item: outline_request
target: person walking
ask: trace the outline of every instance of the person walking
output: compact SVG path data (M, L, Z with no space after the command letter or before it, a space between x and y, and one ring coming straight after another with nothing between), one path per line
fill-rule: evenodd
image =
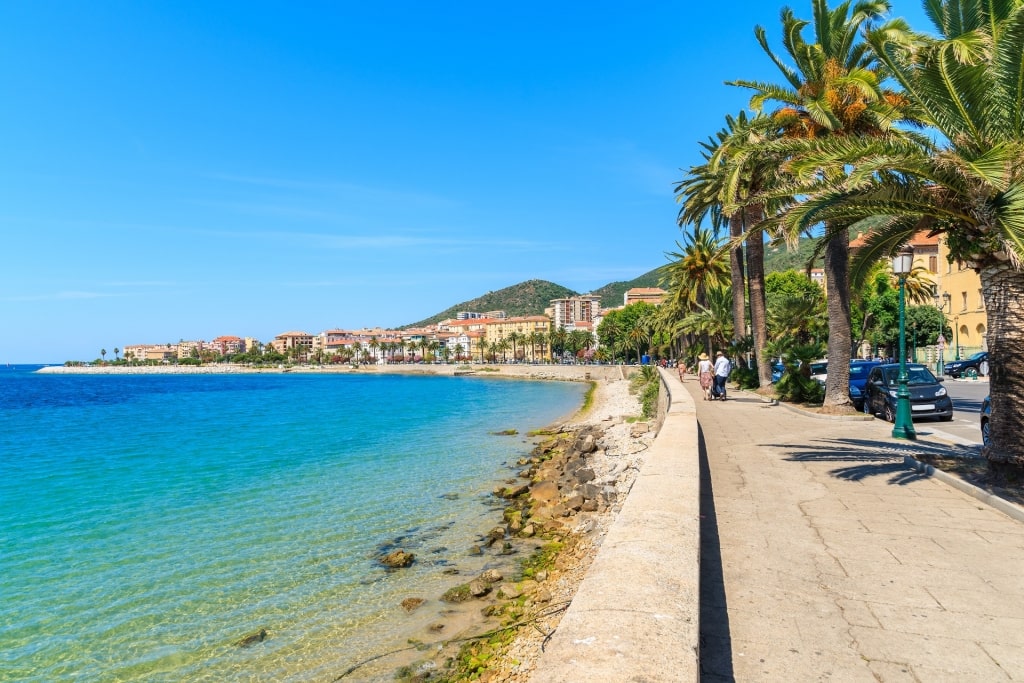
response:
M716 360L714 364L714 397L724 401L726 400L726 381L732 369L731 363L721 350L716 353Z
M705 401L711 400L711 394L714 372L712 364L707 353L701 353L698 357L699 361L697 371L700 385L703 392Z

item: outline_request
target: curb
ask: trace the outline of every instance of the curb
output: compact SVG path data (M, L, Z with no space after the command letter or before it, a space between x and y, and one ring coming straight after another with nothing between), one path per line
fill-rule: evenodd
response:
M777 404L788 410L811 418L824 420L860 422L875 421L875 416L861 414L849 415L825 415L809 411L785 402L777 402Z
M943 482L1005 514L1015 520L1024 522L1024 507L1020 506L981 489L967 482L960 478L921 462L910 456L904 456L904 464L912 469Z

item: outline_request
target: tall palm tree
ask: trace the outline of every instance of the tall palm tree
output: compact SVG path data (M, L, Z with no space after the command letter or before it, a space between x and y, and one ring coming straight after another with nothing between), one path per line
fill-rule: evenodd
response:
M886 73L880 66L866 39L871 34L905 37L910 31L903 20L893 20L876 27L891 7L886 0L861 0L851 8L850 0L830 9L826 0L812 0L813 23L796 18L790 8L782 10L782 44L792 66L770 48L764 27L755 27L755 38L785 78L785 85L739 80L730 84L752 89L751 107L759 112L768 101L780 104L771 115L782 128L784 137L799 140L815 140L834 137L842 138L877 137L894 130L894 124L905 119L906 101L898 95L882 88ZM832 222L823 250L829 320L828 356L831 368L827 378L823 410L827 412L840 412L853 408L848 393L849 364L852 354L852 342L849 273L849 223ZM814 42L806 42L802 31L809 25L813 28ZM843 173L839 167L832 166L833 182Z
M524 340L522 336L518 331L514 331L509 334L508 339L511 345L512 349L513 361L517 360L518 345Z
M778 138L782 131L774 119L760 114L752 117L741 111L736 117L726 116L726 126L704 145L705 164L690 168L690 178L676 188L677 192L691 190L686 197L679 218L698 223L707 215L719 223L727 215L734 244L742 237L746 245L746 260L751 331L761 386L771 384L771 360L764 348L767 342L764 254L764 225L767 205L761 193L782 183L779 167L784 160L780 154L766 152L764 143ZM742 336L746 319L743 308L743 277L736 274L737 249L731 253L734 336Z
M372 351L374 360L378 359L378 353L381 348L381 343L377 336L373 334L368 342L368 346Z
M1024 5L1018 0L929 0L925 8L940 35L936 38L921 36L911 43L876 35L871 45L912 102L923 110L923 118L943 136L937 150L913 141L869 140L841 148L822 146L817 162L830 158L836 163L856 163L856 170L844 186L824 190L807 201L795 223L821 219L848 220L871 214L890 217L869 236L858 264L893 253L923 227L944 235L952 258L978 271L989 322L987 339L990 353L992 410L990 443L982 450L995 471L1012 470L1019 476L1024 468L1024 444L1018 436L1024 432L1024 369L1018 361L1024 354L1024 89Z
M686 317L681 323L683 329L705 336L711 341L711 348L723 349L727 347L730 339L735 339L731 310L732 296L727 287L717 287L708 290L706 304L700 305L697 310Z
M480 353L480 359L481 364L485 363L485 352L490 346L485 337L481 336L478 342L478 346Z
M671 262L664 267L663 281L668 289L667 304L677 309L684 317L697 308L706 303L706 291L710 288L723 286L728 283L728 267L726 259L728 254L728 242L724 242L715 237L711 231L695 226L692 233L684 235L684 244L676 243L681 251L666 253ZM709 342L705 338L705 347Z
M743 226L742 209L727 213L723 206L732 200L722 167L721 149L739 129L747 126L746 112L741 112L738 118L726 115L726 126L706 142L699 143L703 149L704 163L690 168L687 175L675 188L678 202L683 204L677 220L681 226L688 223L699 225L706 216L710 216L712 227L716 237L724 222L728 222L730 239L730 275L733 298L732 308L735 330L742 330L745 319L745 275L742 244Z

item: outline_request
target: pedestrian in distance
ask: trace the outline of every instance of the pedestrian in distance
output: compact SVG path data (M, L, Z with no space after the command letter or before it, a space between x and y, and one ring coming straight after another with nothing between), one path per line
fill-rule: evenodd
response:
M724 401L726 400L726 382L732 369L732 364L720 349L716 355L716 360L714 364L714 397Z
M713 366L707 354L702 352L698 357L699 361L697 371L701 388L704 394L704 401L711 400L711 394L714 372Z

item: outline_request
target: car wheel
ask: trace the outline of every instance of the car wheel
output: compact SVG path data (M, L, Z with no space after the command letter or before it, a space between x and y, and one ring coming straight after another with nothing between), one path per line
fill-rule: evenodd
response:
M981 425L981 430L983 445L988 447L990 444L990 426L988 420L984 420Z
M883 408L883 416L886 421L893 423L895 423L896 416L893 407L887 402Z

